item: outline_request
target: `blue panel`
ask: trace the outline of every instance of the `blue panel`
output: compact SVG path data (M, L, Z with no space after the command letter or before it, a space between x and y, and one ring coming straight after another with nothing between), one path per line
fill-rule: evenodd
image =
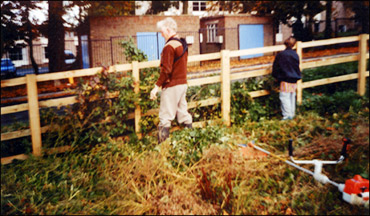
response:
M240 50L254 48L263 47L264 45L264 40L263 25L239 25L239 44ZM248 55L239 57L242 59L251 58L261 56L264 54L255 54L253 55Z
M148 60L156 60L160 58L160 54L165 44L165 40L161 35L160 33L156 32L138 32L137 34L137 38L138 48L144 52L148 57Z
M158 58L160 58L160 55L162 51L165 44L165 40L164 37L161 36L161 33L157 33L158 45Z
M83 69L91 67L90 66L89 61L88 44L88 37L86 35L82 35L84 36L81 36L81 41L82 53Z
M157 39L157 33L155 32L137 32L137 38L138 48L146 54L148 58L148 60L154 60L158 59L158 53L157 48L158 50Z

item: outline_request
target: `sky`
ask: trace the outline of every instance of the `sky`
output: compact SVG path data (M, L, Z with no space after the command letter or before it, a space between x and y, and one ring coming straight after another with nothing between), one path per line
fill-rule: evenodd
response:
M41 1L36 4L42 8L40 9L36 9L31 12L31 19L35 20L37 24L40 24L48 19L48 1ZM78 24L77 20L74 17L78 15L79 10L78 7L75 7L68 11L67 10L67 14L63 16L63 20L64 19L70 23L72 23L76 25Z
M48 5L47 1L43 1L39 3L36 4L44 9L40 10L32 10L31 14L30 12L31 20L36 20L38 25L39 24L40 24L46 20L47 20L47 15Z

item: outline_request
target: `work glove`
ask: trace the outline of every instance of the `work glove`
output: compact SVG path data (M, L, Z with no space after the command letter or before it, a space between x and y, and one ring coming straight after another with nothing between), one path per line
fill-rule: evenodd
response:
M157 99L157 93L159 89L159 88L156 84L155 87L151 90L150 95L150 99L153 100Z

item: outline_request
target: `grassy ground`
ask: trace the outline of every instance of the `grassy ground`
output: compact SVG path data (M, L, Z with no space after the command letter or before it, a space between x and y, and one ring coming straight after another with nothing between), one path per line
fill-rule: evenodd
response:
M336 160L340 154L342 137L348 136L352 141L349 157L343 164L324 166L323 171L331 180L341 183L357 174L369 179L369 110L367 106L358 112L337 113L324 117L312 112L306 112L289 121L281 121L277 119L246 122L242 125L227 127L216 125L199 128L174 131L166 142L156 145L156 136L145 136L141 141L134 138L130 140L119 138L99 145L87 152L74 152L19 161L1 167L1 214L192 214L302 214L357 215L368 214L368 208L350 205L341 199L341 194L335 186L318 183L310 176L272 157L252 158L245 158L237 145L255 140L257 145L284 158L288 159L287 144L291 137L294 141L296 159L313 159ZM305 168L313 170L308 164Z

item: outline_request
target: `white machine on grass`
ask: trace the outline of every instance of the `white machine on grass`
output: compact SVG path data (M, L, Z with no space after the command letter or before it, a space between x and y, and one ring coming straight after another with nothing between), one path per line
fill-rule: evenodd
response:
M355 175L353 178L346 180L344 184L335 182L331 180L325 175L322 172L322 166L329 164L336 164L340 163L345 160L347 156L346 152L351 139L343 138L343 145L340 158L336 161L332 161L312 160L294 160L293 155L293 149L292 140L289 140L289 154L291 161L283 159L266 150L256 146L254 141L248 143L248 146L263 152L278 159L283 161L289 165L294 167L300 170L313 176L315 180L316 180L324 184L329 183L337 187L340 192L342 192L342 196L343 200L351 204L356 205L365 205L368 209L369 205L369 180L363 178L359 175ZM299 166L296 164L313 164L315 167L313 172L305 168ZM244 144L238 146L244 147L248 147Z

